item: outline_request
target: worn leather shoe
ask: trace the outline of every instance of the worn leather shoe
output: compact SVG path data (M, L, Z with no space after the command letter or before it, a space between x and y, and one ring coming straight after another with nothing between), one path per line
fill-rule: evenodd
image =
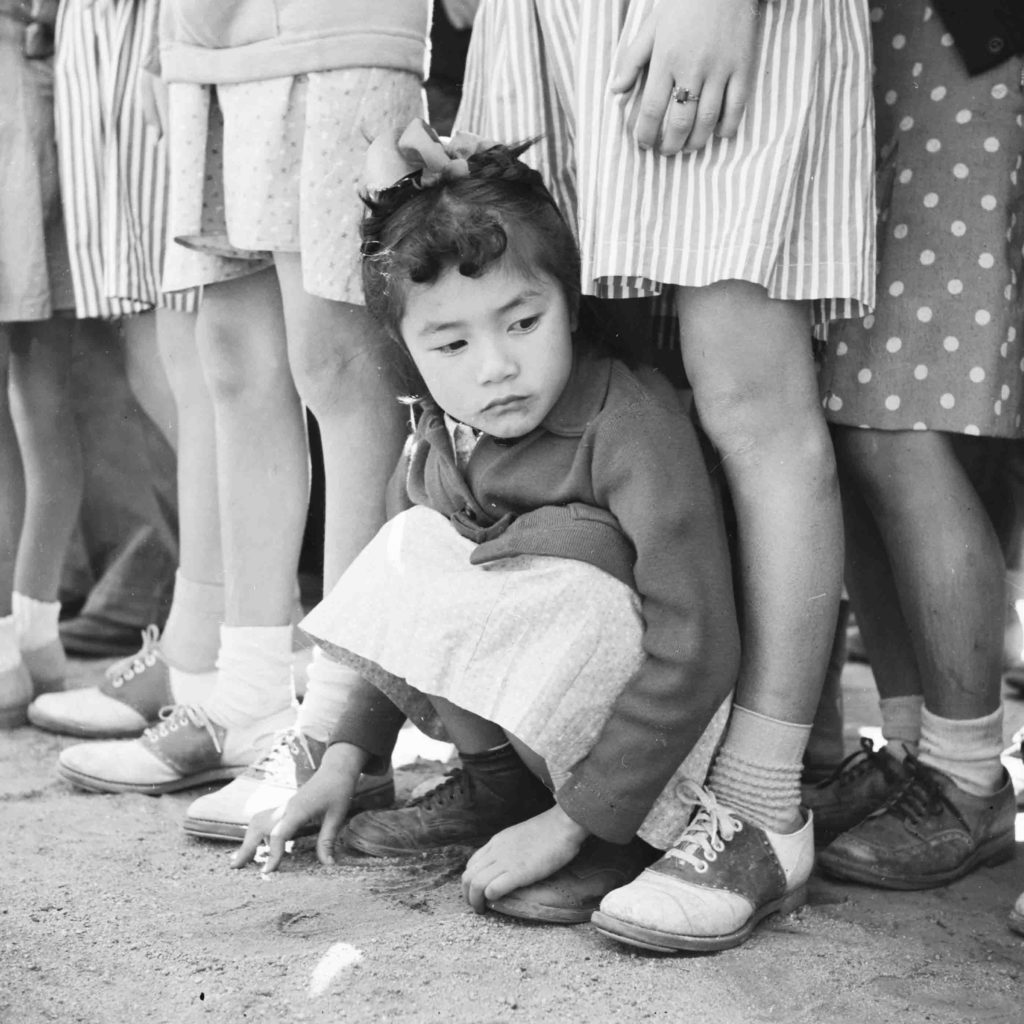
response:
M888 752L885 747L875 752L872 740L862 737L860 748L841 762L832 774L816 784L802 786L802 801L804 806L813 812L815 843L820 846L825 846L839 835L847 831L883 805L905 782L908 776L901 761Z
M574 924L587 922L608 893L631 882L642 871L661 856L661 852L638 838L626 844L613 844L593 836L585 841L576 857L567 865L544 880L515 890L500 899L487 902L488 909L516 918L558 924Z
M981 866L999 864L1014 855L1015 800L1012 785L1004 770L1002 786L993 795L977 797L959 788L949 776L908 756L905 765L911 776L896 796L880 809L840 837L819 854L819 865L825 872L837 878L890 889L914 890L946 885Z
M509 744L495 751L462 756L462 767L451 770L440 785L398 810L364 812L352 818L342 834L342 840L350 849L374 856L402 856L450 845L480 846L503 829L535 816L552 806L553 798L548 790L525 766Z

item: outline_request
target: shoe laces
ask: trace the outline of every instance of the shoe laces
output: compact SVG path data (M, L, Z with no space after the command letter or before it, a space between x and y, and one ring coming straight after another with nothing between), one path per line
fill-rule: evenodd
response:
M305 757L310 765L315 767L315 760L304 735L298 729L289 729L279 733L267 754L252 765L247 774L257 775L266 779L272 779L279 775L294 776L295 764Z
M142 646L139 651L120 660L107 669L106 676L115 687L119 687L145 671L147 667L151 667L162 658L159 646L160 632L156 624L151 624L141 631L142 641Z
M879 755L874 751L873 741L868 737L860 737L860 748L844 758L834 770L823 780L815 785L815 789L826 789L838 781L840 786L848 785L871 769L879 759Z
M904 784L879 813L889 812L902 821L913 824L938 815L947 807L952 808L937 781L927 767L912 755L907 755L905 762L908 772L908 777Z
M425 810L430 810L436 807L441 807L455 803L460 796L469 791L472 784L469 776L461 767L455 767L446 772L444 779L434 788L410 801L407 806L420 806Z
M189 725L206 730L210 736L217 753L222 754L223 750L214 725L200 708L189 705L168 705L161 708L158 715L159 722L145 729L144 735L152 742L159 742L161 738L166 738L184 726Z
M731 811L720 804L714 794L690 780L682 780L675 792L683 799L689 798L697 803L698 807L691 821L673 847L667 851L667 856L683 861L691 866L700 874L708 871L708 862L714 862L725 846L744 826L742 820Z

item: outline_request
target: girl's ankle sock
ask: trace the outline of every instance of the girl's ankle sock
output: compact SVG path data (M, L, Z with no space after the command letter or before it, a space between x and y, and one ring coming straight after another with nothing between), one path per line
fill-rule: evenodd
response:
M314 649L307 673L306 691L298 710L296 727L304 734L325 744L347 703L349 687L359 681L360 675L356 670L328 658L318 645Z
M217 680L202 706L214 721L226 727L242 727L285 709L292 703L291 669L292 661L292 626L274 627L221 627L220 653L217 662Z
M923 702L922 695L903 695L879 700L882 719L882 734L886 742L886 750L893 756L902 761L908 753L917 757L921 737Z
M707 785L721 803L769 831L793 832L800 821L802 759L811 727L773 719L734 704L725 738L713 765Z
M15 620L13 615L0 617L0 673L14 668L21 662L21 658L15 626Z
M59 601L41 601L15 591L12 594L12 610L16 633L20 649L28 651L39 649L59 639L58 623L61 606Z
M1003 771L1001 763L1003 712L1001 707L989 715L978 718L959 720L943 718L933 714L925 707L922 712L920 758L921 763L938 770L951 777L958 787L976 796L987 796L996 792L1002 783Z
M224 618L224 588L222 584L198 582L185 577L179 569L176 573L172 605L161 639L161 649L169 664L183 672L200 673L212 671L216 664L220 642L220 628Z

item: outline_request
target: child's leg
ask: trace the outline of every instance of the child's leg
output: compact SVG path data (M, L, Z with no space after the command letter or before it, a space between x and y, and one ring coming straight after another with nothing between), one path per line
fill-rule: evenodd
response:
M817 705L841 596L843 547L839 499L831 441L821 413L811 352L809 313L803 304L771 300L761 287L732 280L699 289L680 289L678 303L684 362L703 427L715 445L729 483L738 523L743 652L735 705L757 716L758 745L739 751L730 741L737 717L727 733L711 784L722 799L777 832L799 827L799 774L806 735ZM758 776L765 777L757 761L774 769L771 786L758 789Z
M160 311L153 310L148 312L126 317L120 323L124 339L125 371L132 392L142 409L156 425L170 446L177 451L178 429L175 397L167 377L158 342Z
M4 481L0 489L0 730L18 727L25 722L25 709L32 697L32 683L22 662L12 611L13 581L24 509L24 485L21 457L9 405L9 366L11 325L0 325L0 480Z
M981 501L955 455L949 436L938 432L844 431L837 435L844 459L874 516L892 568L894 582L919 671L925 703L921 716L920 764L914 766L911 781L882 814L872 816L834 842L822 856L822 863L832 874L880 885L914 889L953 880L982 864L1009 856L1013 846L1014 794L998 760L1002 745L1000 690L1002 643L1002 556L994 530ZM909 831L906 801L915 811Z
M37 601L56 602L66 549L78 517L83 484L82 458L70 402L69 383L72 325L66 321L52 320L25 326L12 341L10 366L12 403L25 473L25 511L14 575L14 590ZM57 640L55 620L52 640Z
M300 256L279 253L275 257L287 329L289 361L299 393L316 418L323 443L326 499L323 585L327 593L384 522L384 490L399 457L406 430L404 413L384 368L384 346L389 343L364 308L311 295L303 288ZM304 733L324 741L337 714L346 668L316 656L308 674L307 688L299 713L298 726Z

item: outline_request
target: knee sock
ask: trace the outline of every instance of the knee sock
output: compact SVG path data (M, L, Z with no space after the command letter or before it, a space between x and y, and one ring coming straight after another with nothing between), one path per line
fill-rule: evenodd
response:
M0 672L7 671L16 667L21 661L20 649L18 645L14 615L0 617Z
M61 605L59 601L47 602L34 599L14 590L12 594L12 611L20 649L28 651L37 650L59 639L58 622Z
M169 664L182 672L201 673L212 671L216 664L220 641L220 629L224 616L224 588L222 584L198 582L185 577L179 569L176 573L172 605L161 639L161 649Z
M707 784L720 802L764 828L774 832L792 831L793 822L798 819L801 800L800 784L803 754L811 727L773 719L734 704L724 742L716 758Z
M296 727L304 734L325 744L347 702L347 689L350 684L359 680L360 676L356 670L328 658L318 645L314 650L307 674L306 691L298 710Z
M987 796L995 793L1002 783L1003 771L1001 764L1003 711L1001 707L989 715L974 719L958 720L943 718L933 714L925 707L922 712L920 762L946 774L963 790L976 796Z
M917 756L921 737L923 702L922 695L904 695L879 700L882 719L882 734L886 742L886 750L893 756L902 761L907 754Z
M287 708L292 701L291 672L292 658L292 626L276 627L221 627L221 643L217 665L218 675L212 691L202 705L213 721L227 727L242 727Z

